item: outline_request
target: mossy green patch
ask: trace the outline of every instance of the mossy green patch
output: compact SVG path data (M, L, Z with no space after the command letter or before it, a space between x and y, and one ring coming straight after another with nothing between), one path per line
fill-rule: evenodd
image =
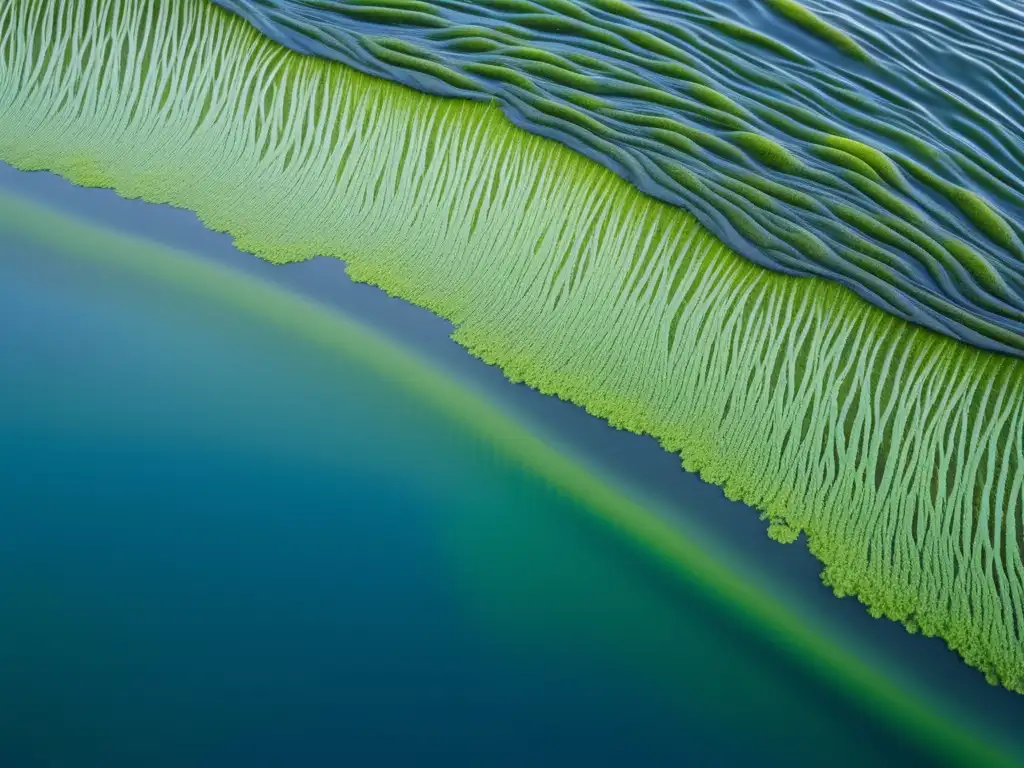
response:
M844 167L880 184L883 183L883 179L872 166L860 158L844 150L812 145L811 151L820 158L835 165Z
M742 131L729 134L729 139L757 161L774 169L789 173L798 173L803 165L797 158L784 147L766 136L746 131Z
M464 67L466 71L479 76L502 81L507 83L535 93L540 91L531 80L516 69L499 65L480 62L469 62Z
M906 188L906 183L893 161L883 152L856 140L834 135L830 135L823 137L827 146L843 152L860 161L876 173L868 177L874 179L880 178L893 187L901 190ZM858 169L854 166L848 165L853 171Z

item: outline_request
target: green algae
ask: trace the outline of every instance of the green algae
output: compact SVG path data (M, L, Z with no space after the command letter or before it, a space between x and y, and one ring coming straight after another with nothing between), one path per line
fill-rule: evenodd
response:
M901 164L916 178L947 199L967 215L970 220L991 239L1013 253L1024 257L1024 249L1012 228L1003 217L998 214L989 202L976 193L964 187L948 182L924 166L908 158L901 158Z
M99 0L87 10L19 1L0 9L0 157L21 168L50 168L81 184L113 187L118 193L193 208L211 228L231 232L240 247L281 263L323 254L346 259L352 275L452 319L457 341L510 377L582 405L620 428L653 435L711 482L764 512L771 535L786 541L804 533L837 594L856 594L875 613L943 638L967 660L1010 689L1024 691L1024 568L1020 557L1024 488L1024 373L1020 361L967 347L885 314L833 283L780 276L742 260L686 213L644 196L605 169L559 145L513 129L494 107L429 97L322 60L287 53L238 20L197 0L169 0L150 15L121 0ZM833 251L820 236L750 205L722 212L757 243L780 233L814 258ZM884 301L893 301L896 270L845 245L837 249ZM143 73L111 71L107 60L138 49L149 31L154 51ZM734 138L760 162L795 163L751 131ZM686 189L707 193L709 183L677 162L658 164ZM997 282L951 242L947 253L981 284ZM879 157L859 149L854 154L885 177ZM112 51L101 55L81 41L95 35ZM729 199L756 199L734 183ZM181 30L204 29L201 47ZM841 236L846 229L833 220L823 231ZM574 126L579 116L549 106ZM926 300L959 317L934 294ZM76 24L54 22L77 13Z
M945 185L944 190L949 198L984 232L993 240L1008 250L1019 254L1024 253L1020 243L1012 229L1002 217L994 210L990 204L979 195L966 188L953 185Z
M843 31L827 22L800 3L795 0L762 0L772 9L814 35L833 45L838 49L853 57L868 62L872 60L865 50Z
M831 135L823 137L827 145L832 148L847 153L875 171L875 178L881 177L885 182L898 189L906 189L906 183L893 161L881 151L855 140L839 136Z
M476 83L461 73L446 66L438 61L432 61L421 56L395 49L396 42L401 47L409 48L406 44L394 40L378 41L367 40L365 44L375 55L379 59L386 62L418 71L424 74L430 75L452 86L464 88L477 88Z
M538 90L532 81L514 69L499 65L479 62L469 62L465 66L466 71L479 76L502 81L537 94Z
M466 53L491 53L501 49L501 45L488 37L469 36L465 37L454 38L446 45L446 49L457 52ZM469 72L469 66L477 62L470 62L463 66Z
M876 203L880 205L909 224L920 226L924 226L925 220L918 209L895 194L881 183L882 179L874 180L877 174L872 168L869 174L862 167L851 172L843 172L839 176L863 193ZM856 160L860 160L851 155ZM840 152L843 150L834 150Z
M789 46L744 25L724 20L716 20L709 23L711 27L729 36L747 43L751 43L781 56L796 63L808 63L807 58Z
M812 142L819 138L818 132L826 134L833 133L841 129L835 122L797 104L767 95L762 95L759 99L760 104L771 109L764 110L765 114L773 113L786 118L791 122L799 125L808 130L808 135L813 136Z
M993 294L1001 296L1010 296L1010 291L1001 275L983 258L973 249L961 240L954 238L945 238L942 243L946 250L953 255L962 266L984 287Z
M734 145L712 134L668 118L638 116L609 109L608 113L627 123L644 125L653 129L650 133L652 137L666 144L679 148L697 146L712 152L722 158L741 165L748 165L746 155ZM770 200L766 197L766 207L770 207Z
M647 16L640 10L623 0L585 0L587 4L596 8L614 15L623 18L636 22L643 22L647 21Z
M434 8L429 13L404 7L384 7L378 4L364 6L353 4L338 5L332 9L344 15L357 20L404 26L428 27L442 27L446 25Z
M492 28L474 25L448 26L426 34L427 39L439 41L450 41L477 37L487 39L502 45L515 45L519 43L519 39L511 35L504 34Z
M422 0L345 0L341 3L336 0L312 0L309 5L338 12L345 7L367 7L412 12L421 14L437 16L441 15L438 9L430 3Z
M529 46L516 45L503 50L503 55L530 62L536 62L549 65L553 68L565 69L568 74L580 75L577 69L570 64L566 58L542 49Z
M532 101L532 106L549 115L586 131L595 136L608 135L607 127L593 119L583 112L569 105L553 100L540 98Z
M726 95L710 87L698 83L686 86L684 90L694 98L708 106L725 113L729 113L741 118L747 118L749 113Z
M822 211L823 207L821 203L809 195L801 191L775 182L755 174L743 174L738 178L743 182L776 199L808 211Z
M618 44L618 40L615 35L599 28L563 17L539 13L514 17L517 24L534 31L564 35L571 35L607 45L614 46Z
M903 67L895 47L851 17L850 35L829 23L832 0L808 6L782 1L767 4L758 31L740 22L754 19L723 4L702 5L680 0L658 0L639 6L624 1L514 0L473 4L452 0L395 2L360 0L352 8L433 15L443 26L419 27L393 22L338 23L335 1L260 0L266 14L242 0L212 0L255 22L261 31L302 52L305 40L319 43L311 51L424 91L496 104L518 127L565 142L655 197L688 210L741 255L762 266L839 281L883 309L960 340L1004 353L1021 355L1024 282L1019 266L1024 229L1013 217L1024 204L1014 165L1024 154L1011 133L981 106L942 87L947 72ZM933 258L921 268L920 242L888 236L882 241L824 211L820 201L858 208L861 216L900 215L931 241L925 251L953 258L941 243L958 238L989 264L981 270L1005 277L999 293L984 295L995 282L949 279ZM908 266L895 272L886 300L856 281L863 272L847 254L852 251L890 265L900 257ZM811 44L812 59L759 29L781 29L792 22L836 47L836 56ZM842 51L854 52L851 35L871 46L879 66L852 68ZM948 122L937 121L915 94L917 89L952 110ZM750 194L749 173L767 182ZM809 251L801 234L807 230L816 236ZM658 124L663 118L688 127L682 130ZM922 0L908 0L919 15Z
M501 10L517 13L531 13L537 10L536 6L527 0L485 0L484 5Z
M728 135L731 140L759 162L772 168L785 172L794 173L800 170L802 165L796 157L781 145L766 136L747 131L742 131Z
M819 146L812 146L811 151L820 158L835 165L851 170L872 181L882 184L884 180L872 166L859 157L844 150Z
M577 73L561 64L554 64L542 61L526 61L521 64L521 69L526 72L546 79L552 82L588 93L599 92L600 82L595 78Z

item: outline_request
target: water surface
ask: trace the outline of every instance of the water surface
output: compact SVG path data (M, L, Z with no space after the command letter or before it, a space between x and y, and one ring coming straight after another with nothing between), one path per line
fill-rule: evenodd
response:
M111 238L6 198L0 259L0 435L0 619L9 630L0 641L0 761L3 765L162 766L401 764L428 759L468 765L537 764L804 764L936 760L936 748L961 725L948 719L940 732L900 718L900 695L883 703L819 673L708 586L699 569L667 572L657 559L603 525L593 499L619 498L593 474L570 482L530 464L530 437L512 428L463 388L346 320L247 278L134 241Z

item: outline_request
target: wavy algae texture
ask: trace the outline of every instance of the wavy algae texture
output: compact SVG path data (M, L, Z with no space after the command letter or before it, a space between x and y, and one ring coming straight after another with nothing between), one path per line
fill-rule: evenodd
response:
M656 198L686 209L735 251L753 262L787 274L817 276L840 283L891 314L982 348L1024 356L1024 105L1024 13L991 0L967 4L960 0L644 0L212 0L243 17L265 34L295 51L326 57L429 93L498 103L512 123L584 153Z
M510 126L496 107L424 95L325 60L293 54L206 0L12 1L0 7L0 157L22 169L51 168L74 181L193 209L211 228L232 233L240 247L281 263L325 254L347 259L350 273L454 321L457 341L516 380L581 404L619 427L655 436L691 469L765 512L771 536L789 542L803 531L837 594L856 594L872 611L941 637L992 680L1024 693L1024 362L949 340L880 311L833 282L780 276L738 257L687 213L643 195L607 169L560 145Z

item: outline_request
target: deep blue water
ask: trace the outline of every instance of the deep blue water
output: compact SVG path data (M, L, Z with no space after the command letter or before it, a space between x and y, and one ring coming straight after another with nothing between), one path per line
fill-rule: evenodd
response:
M787 651L709 600L700 587L669 579L642 551L592 525L586 506L404 383L419 363L398 370L330 347L276 319L274 302L244 310L190 287L76 256L76 243L59 248L21 236L8 225L0 257L0 626L0 766L117 766L518 765L820 764L935 761L920 736L810 672ZM138 259L160 259L147 247L137 246Z
M470 356L449 337L451 323L370 286L351 282L342 261L322 257L283 268L236 250L228 235L207 230L190 211L121 198L109 190L80 188L51 173L22 173L0 163L0 190L45 203L106 227L193 252L208 261L286 288L290 292L352 315L426 357L456 379L484 392L497 406L525 424L544 427L546 439L583 458L602 477L643 492L644 498L666 511L681 528L718 546L731 560L731 569L744 568L763 590L855 651L888 663L890 672L898 671L936 701L955 701L962 712L981 719L1024 749L1024 736L1018 726L1024 716L1024 698L1004 689L987 685L977 671L969 667L939 639L909 635L900 624L872 619L855 598L839 599L819 581L820 564L802 543L782 548L768 538L757 510L725 498L722 490L681 469L678 457L665 451L654 439L614 429L574 405L507 380L500 370Z

